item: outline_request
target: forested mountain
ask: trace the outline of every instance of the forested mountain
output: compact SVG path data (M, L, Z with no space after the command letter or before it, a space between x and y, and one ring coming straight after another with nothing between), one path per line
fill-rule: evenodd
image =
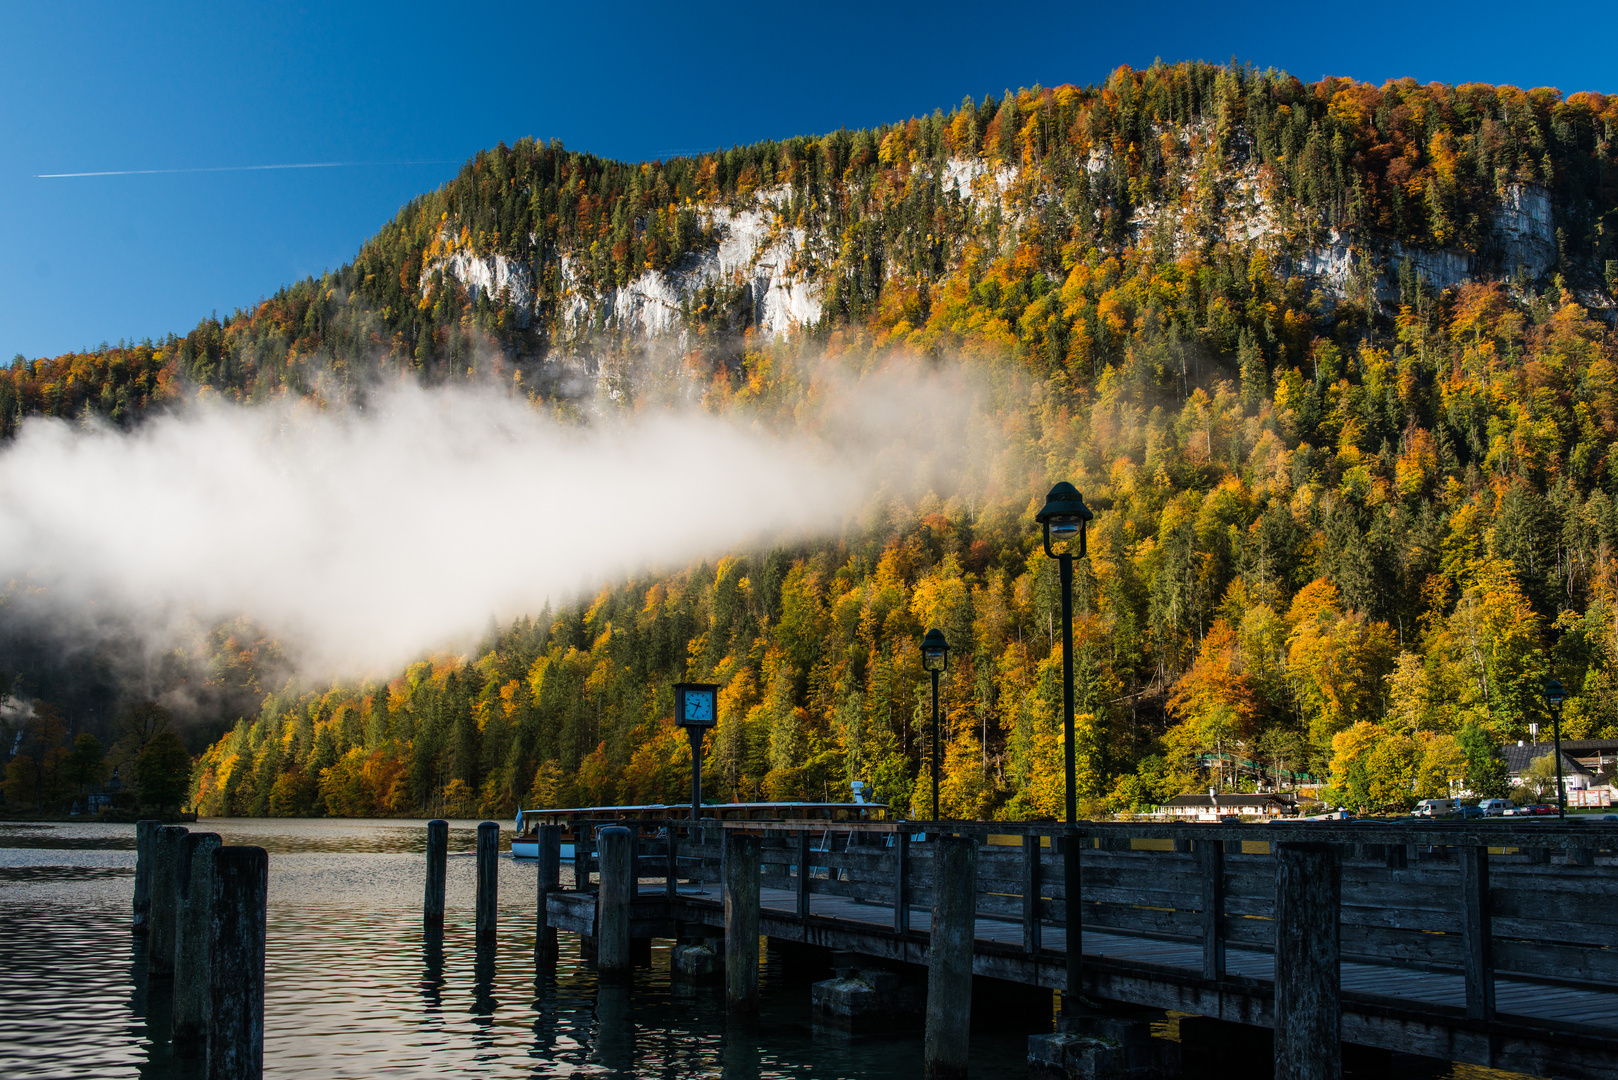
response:
M513 807L679 799L690 767L668 687L682 678L721 683L721 720L703 765L718 796L838 797L855 778L902 806L925 787L926 725L918 636L936 624L951 640L944 804L951 814L1053 815L1060 808L1060 640L1054 567L1040 552L1031 516L1053 480L1070 479L1097 509L1075 631L1081 798L1091 812L1136 807L1183 789L1251 786L1260 774L1328 776L1341 799L1372 806L1502 782L1491 748L1541 717L1544 677L1569 685L1566 732L1618 736L1618 340L1618 97L1478 85L1315 83L1242 67L1161 66L1115 72L1102 87L1027 90L888 126L643 164L621 164L529 140L479 153L450 184L409 204L345 267L177 338L14 364L0 375L0 424L8 435L26 415L100 415L125 426L185 395L354 397L402 370L429 382L495 378L559 413L578 416L673 397L790 424L823 363L961 364L987 383L1007 448L995 489L887 504L840 537L798 549L750 552L605 589L493 632L474 653L428 657L384 682L275 691L200 758L194 798L209 813L505 813ZM222 631L211 654L221 667L255 672L257 649Z

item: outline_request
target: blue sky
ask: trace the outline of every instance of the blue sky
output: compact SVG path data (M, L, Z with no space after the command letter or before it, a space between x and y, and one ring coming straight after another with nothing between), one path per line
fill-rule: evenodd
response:
M1235 57L1313 80L1324 74L1490 82L1618 92L1618 4L1353 5L1168 3L754 3L576 4L222 4L4 3L0 57L0 206L0 357L45 355L192 328L200 317L252 304L288 281L341 265L410 197L445 182L476 149L528 135L631 160L899 119L1011 87L1097 82L1120 63ZM320 162L354 163L335 168L204 172L42 179L37 173L208 168Z

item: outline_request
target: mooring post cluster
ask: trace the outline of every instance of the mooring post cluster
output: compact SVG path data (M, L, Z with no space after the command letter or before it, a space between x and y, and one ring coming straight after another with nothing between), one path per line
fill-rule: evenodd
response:
M145 819L137 823L137 859L132 931L147 936L147 979L152 988L168 987L173 1003L171 1032L153 1032L155 1038L171 1037L177 1055L204 1058L207 1080L257 1080L262 1076L267 898L267 853L260 847L225 846L215 833L191 833L185 828Z

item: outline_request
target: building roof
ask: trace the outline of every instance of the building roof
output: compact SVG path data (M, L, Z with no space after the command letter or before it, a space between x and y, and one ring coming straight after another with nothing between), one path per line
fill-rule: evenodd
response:
M1562 739L1562 747L1565 753L1618 753L1618 739L1592 739L1578 740Z
M1279 793L1249 794L1220 793L1216 802L1206 793L1179 795L1165 801L1162 805L1166 807L1205 807L1211 809L1246 807L1262 807L1274 805L1287 806L1293 805L1293 798Z
M1510 775L1519 776L1537 758L1552 754L1554 750L1554 743L1518 743L1505 745L1502 750ZM1590 775L1591 771L1570 756L1570 743L1564 740L1562 758L1564 774L1579 774ZM1592 742L1595 740L1584 740L1580 742Z

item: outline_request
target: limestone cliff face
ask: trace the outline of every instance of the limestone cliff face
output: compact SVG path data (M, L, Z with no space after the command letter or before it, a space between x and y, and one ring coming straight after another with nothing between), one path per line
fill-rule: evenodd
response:
M766 341L814 326L826 315L828 268L837 262L839 239L789 225L791 191L765 188L734 205L705 207L699 212L703 233L712 241L668 269L645 271L620 286L592 287L581 252L559 252L549 289L536 287L533 268L498 254L480 254L454 235L452 221L439 238L439 256L423 265L419 285L425 296L436 272L459 283L474 303L481 297L508 304L522 327L539 317L543 303L554 303L553 343L590 368L591 342L604 335L620 342L685 342L705 291L722 293L744 326ZM1254 165L1240 152L1217 159L1209 125L1190 125L1160 133L1181 145L1196 179L1158 201L1135 206L1127 225L1128 246L1152 245L1171 259L1215 243L1270 259L1288 274L1304 277L1328 308L1352 296L1390 306L1400 299L1401 275L1442 290L1479 277L1537 280L1556 267L1557 245L1551 193L1541 186L1517 182L1504 188L1494 209L1491 239L1479 249L1408 247L1391 238L1342 232L1319 225L1316 216L1278 192L1274 171ZM957 259L969 240L1011 251L1021 230L1038 227L1042 215L1069 193L1044 187L1036 169L997 165L979 157L952 157L919 181L958 209L962 235L948 238L947 247ZM1085 171L1096 177L1112 165L1109 149L1092 150Z
M559 328L564 337L581 342L597 332L642 339L677 337L687 328L687 318L700 290L711 286L725 291L743 307L752 326L767 339L816 324L823 316L822 287L803 267L801 258L808 238L805 231L780 224L785 192L760 191L745 209L715 208L704 215L704 230L717 237L717 243L668 270L648 270L623 286L594 290L579 271L579 257L568 252L560 255ZM424 265L419 284L424 293L436 271L458 280L475 303L481 295L507 300L518 313L523 326L539 312L532 270L501 255L481 255L459 245L453 253Z

